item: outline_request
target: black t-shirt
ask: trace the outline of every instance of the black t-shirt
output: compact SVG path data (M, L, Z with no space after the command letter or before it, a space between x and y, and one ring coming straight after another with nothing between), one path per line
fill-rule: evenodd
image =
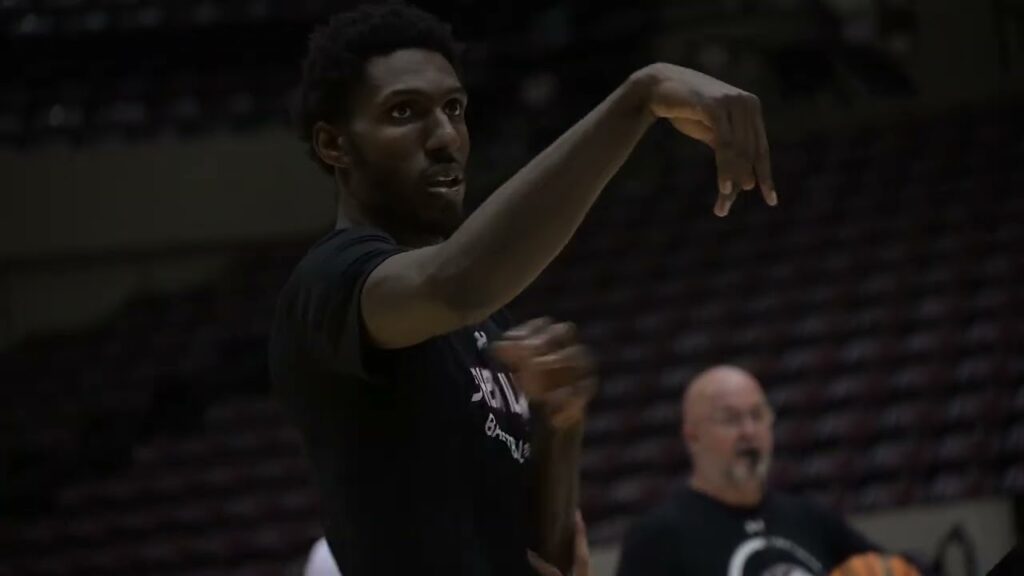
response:
M630 528L623 545L618 571L619 576L812 576L825 575L853 554L878 549L836 515L806 500L775 492L768 492L759 506L746 508L727 505L683 485L663 504L641 518Z
M344 576L404 574L493 575L529 574L526 561L526 467L529 457L527 402L487 354L487 345L510 327L504 311L484 321L403 349L387 351L370 345L365 337L360 304L360 290L369 273L385 259L403 250L387 235L370 227L336 230L317 243L297 266L280 296L270 343L270 374L275 388L301 430L321 494L325 536Z

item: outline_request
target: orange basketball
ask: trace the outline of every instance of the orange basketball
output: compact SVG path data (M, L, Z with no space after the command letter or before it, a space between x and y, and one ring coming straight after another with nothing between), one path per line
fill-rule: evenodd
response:
M829 576L920 576L920 572L911 564L900 556L870 552L856 555L851 557L831 572Z

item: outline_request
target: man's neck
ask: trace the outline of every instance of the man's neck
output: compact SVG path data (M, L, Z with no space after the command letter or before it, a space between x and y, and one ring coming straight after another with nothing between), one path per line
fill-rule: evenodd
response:
M412 248L418 248L432 245L442 242L443 238L424 235L402 230L398 227L373 218L342 190L338 190L335 229L340 229L355 226L370 226L383 231L390 235L399 245Z
M339 212L335 225L335 230L355 226L367 226L375 228L384 232L392 237L398 245L409 248L419 248L434 245L443 241L443 238L437 237L420 235L396 230L395 227L383 225L377 222L366 219L355 219Z
M748 488L735 488L711 481L695 473L690 479L689 484L692 489L730 506L743 507L753 507L759 505L763 497L763 486L752 486Z
M378 227L372 222L356 200L350 196L340 176L336 174L335 179L336 188L335 192L336 210L336 214L335 229L348 228L346 227L368 225Z

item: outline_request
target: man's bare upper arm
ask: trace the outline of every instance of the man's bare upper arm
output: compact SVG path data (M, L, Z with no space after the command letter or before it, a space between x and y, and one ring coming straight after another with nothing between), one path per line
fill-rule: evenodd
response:
M451 302L449 295L453 292L444 285L445 281L436 271L437 247L431 246L397 254L386 259L372 270L361 289L360 304L364 327L370 342L379 347L389 349L408 347L464 326L469 322L467 315Z

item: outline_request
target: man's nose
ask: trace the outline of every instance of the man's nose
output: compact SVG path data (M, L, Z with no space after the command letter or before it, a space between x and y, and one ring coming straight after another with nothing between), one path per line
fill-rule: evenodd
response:
M440 111L435 112L429 124L429 132L426 145L427 151L431 153L442 152L450 153L458 149L461 144L461 139L450 118L444 111Z
M743 418L741 422L740 435L745 439L749 440L755 438L757 435L758 429L758 425L753 418Z

